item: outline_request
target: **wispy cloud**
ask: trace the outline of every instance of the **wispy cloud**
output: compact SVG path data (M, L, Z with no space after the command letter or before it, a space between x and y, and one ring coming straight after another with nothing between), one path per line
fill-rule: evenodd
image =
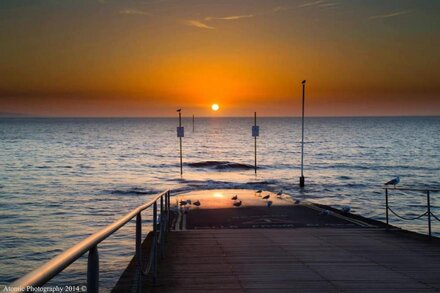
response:
M153 15L150 13L145 11L134 9L124 9L119 11L120 14L129 15L136 15L149 16Z
M385 14L379 15L377 15L369 17L369 19L382 19L394 17L407 14L411 12L410 10L404 10L400 11L397 11Z
M319 7L323 8L328 7L333 7L338 5L340 3L326 0L317 0L315 1L310 1L299 5L298 7L302 8L309 7Z
M202 29L215 29L214 27L210 26L205 23L202 22L198 20L188 20L184 22L186 23L184 24L191 26Z
M290 10L293 8L289 7L282 6L278 6L270 10L261 13L236 15L218 16L208 16L204 18L202 19L204 20L189 20L185 21L185 24L191 26L203 29L214 29L216 28L208 24L209 22L220 21L233 21L237 20L257 17L272 14L278 13L284 11Z
M220 17L206 17L205 19L206 21L217 20L237 20L245 18L251 18L257 16L256 14L250 14L246 15L236 15Z
M317 6L326 2L323 0L318 0L316 1L310 1L299 5L299 7L304 7Z

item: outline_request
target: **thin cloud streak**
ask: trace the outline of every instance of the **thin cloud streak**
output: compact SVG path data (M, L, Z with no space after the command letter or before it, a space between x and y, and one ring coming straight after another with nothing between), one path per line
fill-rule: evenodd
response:
M216 28L211 26L210 26L205 23L202 22L198 20L189 20L185 21L185 23L186 25L191 26L202 29L209 29L211 30Z
M124 9L118 12L121 14L128 15L136 15L149 16L153 15L150 13L145 11L134 9Z
M189 20L185 21L185 24L191 26L203 29L215 29L215 27L209 25L205 22L216 21L232 21L237 20L257 17L266 15L273 14L293 9L291 7L279 6L277 6L271 10L257 14L234 15L225 16L219 17L215 17L211 16L205 17L203 21L197 20Z
M406 10L402 11L398 11L386 14L373 16L369 17L369 19L384 19L398 16L407 14L411 12L412 11Z
M250 14L246 15L236 15L221 17L206 17L205 19L206 21L217 20L237 20L245 18L252 18L258 16L255 14Z

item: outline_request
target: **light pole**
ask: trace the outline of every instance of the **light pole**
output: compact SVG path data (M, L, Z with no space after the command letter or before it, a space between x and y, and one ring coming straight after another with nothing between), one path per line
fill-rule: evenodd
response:
M305 180L303 171L304 159L304 114L305 94L305 88L306 80L303 80L302 83L302 132L301 151L301 169L300 184L299 184L301 188L305 186Z
M179 117L179 125L177 129L177 136L179 137L180 147L180 173L182 176L183 172L183 167L182 150L182 137L184 137L184 128L182 127L181 118L181 109L179 109L177 110Z

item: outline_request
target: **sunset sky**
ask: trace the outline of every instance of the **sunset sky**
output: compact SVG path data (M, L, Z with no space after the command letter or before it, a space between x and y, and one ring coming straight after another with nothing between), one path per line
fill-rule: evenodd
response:
M301 80L307 79L307 114L313 116L416 115L440 115L440 1L398 0L298 0L147 0L143 1L16 0L0 2L0 111L45 116L173 116L176 108L183 108L186 115L211 116L250 116L255 110L262 116L296 116L300 114ZM214 113L210 108L213 103L220 104L220 110Z

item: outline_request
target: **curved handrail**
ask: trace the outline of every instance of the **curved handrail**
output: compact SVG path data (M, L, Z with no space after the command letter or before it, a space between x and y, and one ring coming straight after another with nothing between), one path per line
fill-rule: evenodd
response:
M122 227L144 210L150 207L159 199L170 192L167 190L157 195L150 201L134 209L123 217L97 232L89 236L75 245L53 258L34 270L10 284L11 287L27 288L29 286L37 287L43 285L74 262L88 251L97 245Z

